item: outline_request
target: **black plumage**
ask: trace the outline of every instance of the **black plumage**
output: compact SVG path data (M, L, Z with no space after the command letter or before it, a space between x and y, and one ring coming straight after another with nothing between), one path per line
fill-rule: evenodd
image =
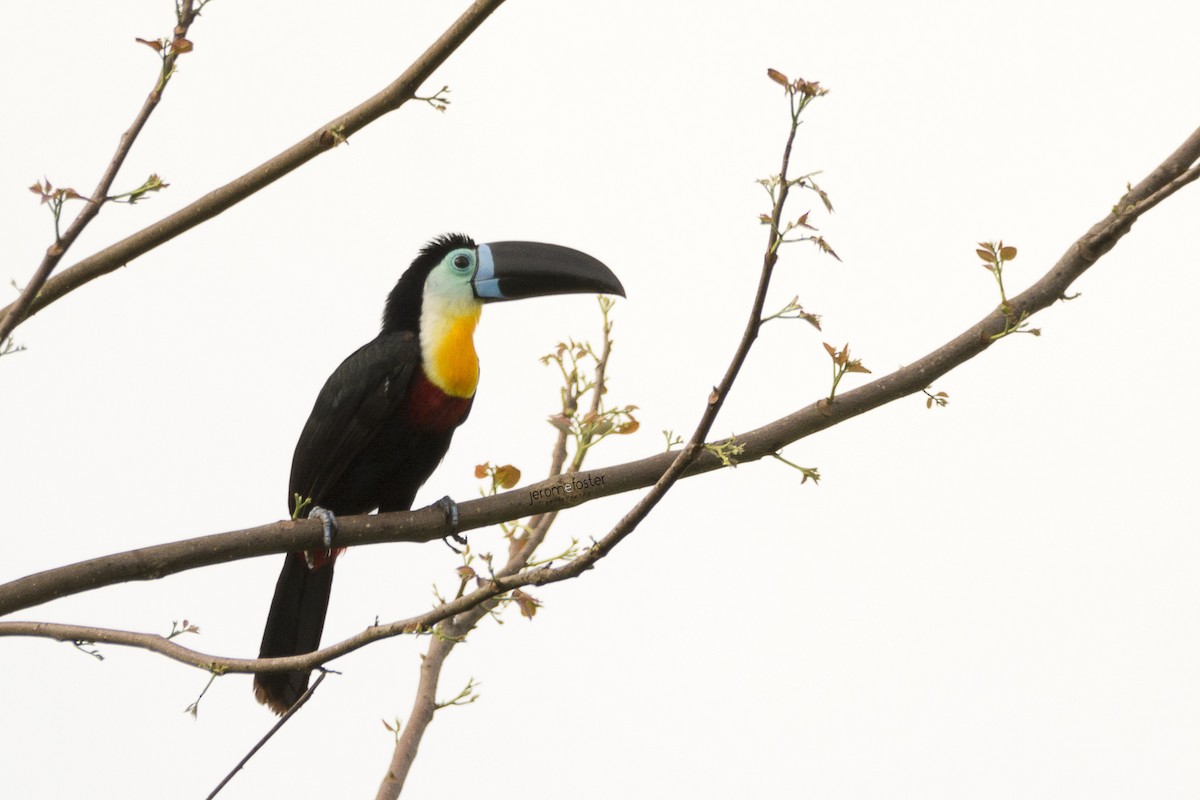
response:
M289 483L289 512L294 512L297 502L307 502L300 515L316 506L340 515L407 510L448 449L455 428L465 420L473 400L446 396L427 380L422 369L419 327L423 281L446 253L461 247L475 247L466 236L452 235L436 239L423 249L388 297L381 333L342 362L322 387L295 449ZM260 648L259 657L289 656L313 651L319 648L332 582L336 551L288 554L278 580ZM258 674L255 679L256 697L278 713L286 711L307 688L309 671Z
M555 294L589 292L625 294L620 282L605 265L585 253L556 245L515 241L478 245L459 233L436 238L423 249L389 294L379 335L344 360L323 385L296 446L289 483L288 511L305 515L315 506L338 515L410 509L419 489L445 455L454 432L471 411L477 374L472 333L482 303ZM261 645L260 657L281 657L309 653L319 648L338 548L288 554L276 586ZM255 696L282 715L307 689L309 670L255 675ZM428 312L432 342L423 350L421 339L422 321ZM427 348L438 363L426 366L422 357ZM427 285L435 302L425 309ZM438 375L438 386L428 375Z

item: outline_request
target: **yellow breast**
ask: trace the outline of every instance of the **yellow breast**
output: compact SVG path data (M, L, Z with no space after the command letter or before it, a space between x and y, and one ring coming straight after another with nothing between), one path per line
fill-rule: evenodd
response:
M473 334L480 317L480 307L476 306L462 314L444 316L427 331L422 330L422 343L426 372L431 382L450 396L465 398L473 396L478 383L479 373L478 359L473 343Z

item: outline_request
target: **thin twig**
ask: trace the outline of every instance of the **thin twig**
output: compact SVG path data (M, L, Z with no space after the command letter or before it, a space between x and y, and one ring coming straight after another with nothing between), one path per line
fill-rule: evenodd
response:
M438 708L436 695L444 662L454 648L495 606L495 599L509 590L491 589L491 597L466 611L445 620L422 660L414 704L401 735L397 739L390 764L377 792L376 800L394 800L398 798L418 752L419 745ZM531 519L524 537L513 542L513 548L507 561L497 573L498 577L514 576L525 568L533 554L544 540L557 515L556 510L536 515ZM593 417L599 415L606 384L606 370L611 351L611 324L606 310L604 314L603 345L595 366L590 411ZM561 427L552 450L548 479L560 477L566 463L568 431ZM582 464L592 438L590 432L584 432L571 465L576 471ZM564 413L572 417L576 412L579 399L572 384L568 383L564 396Z
M96 216L108 198L111 187L132 146L160 101L167 82L164 77L172 73L179 53L172 50L162 60L160 73L156 76L155 87L148 95L130 127L122 134L114 154L91 195L66 231L47 250L42 261L16 300L0 313L0 342L4 341L18 324L29 314L52 273L78 237ZM192 0L183 0L179 5L175 40L183 40L196 17Z
M328 150L384 115L397 109L412 98L421 85L505 0L477 0L396 80L374 96L305 137L291 147L229 183L207 194L178 211L132 235L84 259L49 279L21 313L15 314L16 302L0 311L6 331L84 284L126 265L136 258L230 208Z
M544 583L574 577L589 569L635 530L704 450L704 443L757 337L762 324L763 310L782 239L781 224L790 186L788 174L794 142L798 130L800 113L812 95L802 95L797 91L789 91L789 100L792 105L792 118L783 152L779 176L779 190L770 215L771 223L759 281L743 335L722 379L710 394L705 408L688 442L674 458L671 464L645 495L621 518L615 526L586 552L561 567L544 566L532 571L541 574Z
M0 615L71 594L131 580L149 580L193 568L263 555L318 547L323 534L317 521L288 521L246 530L214 535L107 556L35 574L0 586ZM992 335L1003 330L1008 320L997 308L971 327L934 351L889 374L839 396L832 406L816 402L761 427L735 436L745 449L738 459L742 464L775 454L789 444L902 397L921 392L936 379L992 346ZM494 586L477 590L427 614L373 628L308 656L266 660L222 659L186 649L153 635L38 622L0 622L0 635L38 636L67 641L84 640L142 647L202 668L212 665L230 671L305 670L379 639L420 630L520 586L545 584L572 577L561 569L541 567L518 578L502 578ZM1143 213L1182 187L1198 174L1194 165L1200 157L1200 132L1198 128L1171 156L1122 198L1117 207L1077 240L1039 281L1009 301L1013 313L1032 315L1056 302L1084 272L1116 245ZM432 541L448 534L443 513L435 509L339 519L339 544L350 546L391 541ZM555 486L558 478L460 504L460 530L465 531L519 518L530 511L549 512L569 505L560 499L533 499L533 492ZM676 460L675 450L624 464L588 471L604 478L585 493L573 493L571 505L648 486L661 479ZM722 468L718 457L701 451L686 472L687 476Z
M333 670L326 670L322 669L318 677L313 683L297 700L288 710L220 782L207 797L206 800L212 800L233 778L248 762L308 701L313 695L326 677Z

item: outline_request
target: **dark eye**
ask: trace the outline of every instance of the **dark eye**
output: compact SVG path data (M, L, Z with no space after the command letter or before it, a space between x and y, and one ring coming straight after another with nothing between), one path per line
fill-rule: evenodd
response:
M471 261L467 255L457 255L453 261L453 266L459 270L465 270L470 267Z

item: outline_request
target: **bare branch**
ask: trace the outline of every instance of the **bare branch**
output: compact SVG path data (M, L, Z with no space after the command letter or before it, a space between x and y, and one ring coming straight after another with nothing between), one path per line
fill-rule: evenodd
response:
M192 49L189 41L187 49L169 47L163 56L161 74L156 77L154 89L150 92L130 127L122 134L114 154L87 202L68 228L48 249L37 269L16 300L0 313L0 342L4 341L24 318L46 302L40 294L55 268L78 237L96 216L106 201L113 182L138 136L160 101L178 56ZM192 0L182 0L178 7L174 42L188 42L185 37L196 16Z
M319 521L283 522L107 556L32 575L0 586L0 615L81 591L131 580L152 579L188 569L262 555L318 547L323 533ZM993 335L1006 329L1007 316L997 308L973 326L918 361L838 397L835 403L822 408L820 400L773 422L734 437L745 446L742 463L773 455L786 445L899 398L921 392L935 380L993 345ZM574 564L561 568L540 567L514 578L503 578L421 616L371 628L339 644L305 656L270 660L218 659L183 648L158 636L43 623L0 621L0 635L33 635L71 641L88 640L145 647L181 661L205 668L215 665L226 671L287 670L311 668L378 638L422 630L519 586L549 583L571 577ZM1050 271L1030 288L1009 300L1011 313L1032 315L1063 297L1073 282L1122 238L1142 214L1197 177L1196 161L1200 158L1200 128L1174 154L1122 198L1116 208L1071 245ZM545 481L461 505L460 529L465 531L521 517L529 511L551 514L563 507L651 485L665 476L678 454L671 451L636 461ZM388 541L430 541L448 534L443 514L435 509L339 519L339 544L350 546ZM689 476L721 467L718 457L701 451L683 473ZM585 491L564 492L564 482L593 478Z
M307 136L291 147L240 177L202 197L180 210L136 233L80 261L47 281L23 311L14 303L0 310L0 332L7 333L20 322L79 287L118 268L233 206L296 169L414 97L421 85L505 0L476 0L395 82L366 101Z
M788 173L793 146L800 122L800 115L810 100L825 93L818 85L798 81L786 87L791 108L791 123L783 152L775 201L770 216L770 230L759 281L744 333L721 381L710 394L704 411L690 439L647 493L619 521L615 527L585 553L559 568L545 566L533 571L549 582L579 575L608 553L634 530L705 450L705 442L717 415L722 407L745 361L762 325L763 309L783 238L781 223L791 184ZM769 70L768 74L774 80L779 73Z
M212 800L268 741L307 703L330 672L323 669L320 674L314 682L292 706L252 748L222 780L205 799Z

